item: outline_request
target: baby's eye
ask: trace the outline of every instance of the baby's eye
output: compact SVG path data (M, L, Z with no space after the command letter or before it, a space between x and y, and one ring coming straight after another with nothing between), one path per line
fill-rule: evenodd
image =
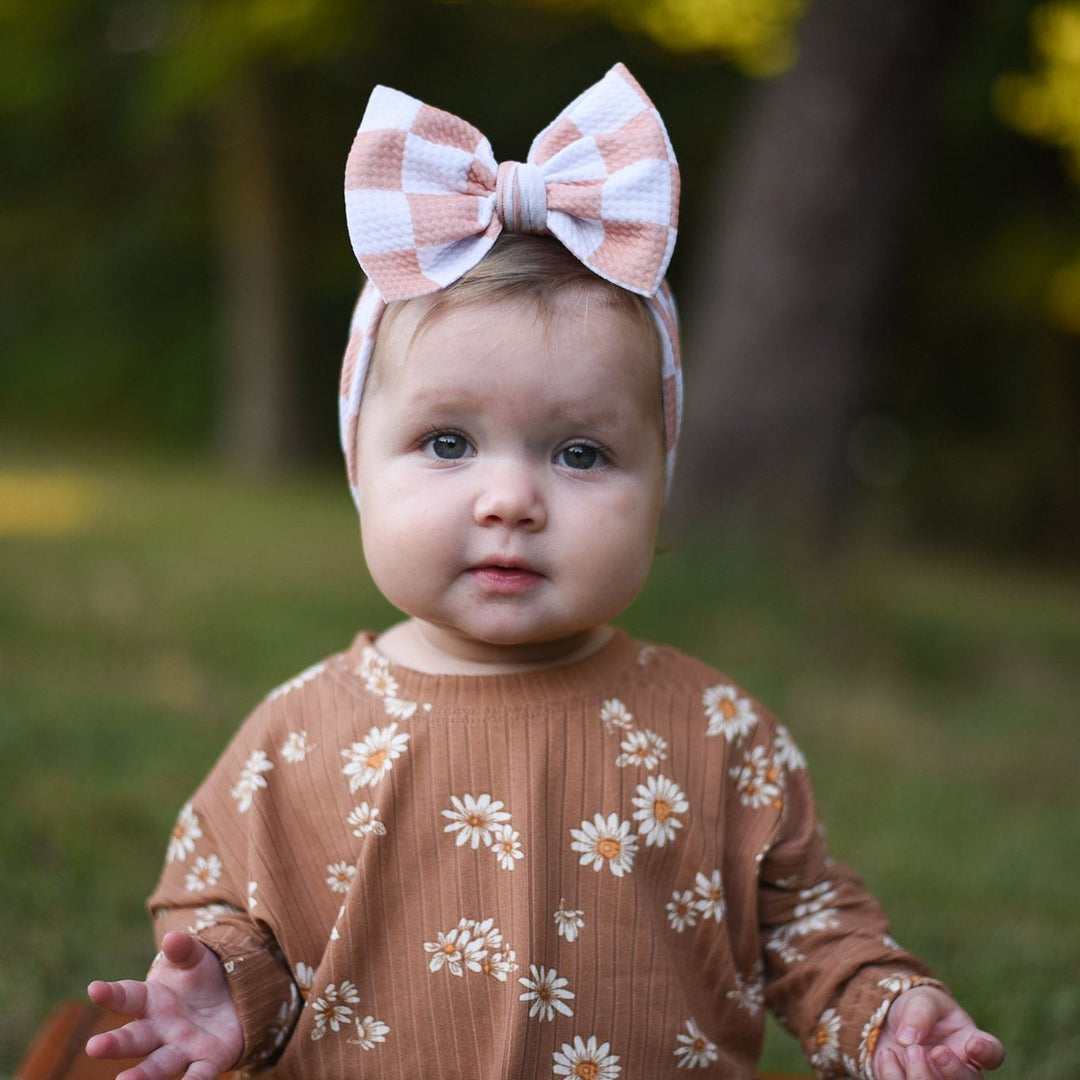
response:
M476 452L465 436L455 432L437 432L427 437L422 448L430 455L443 460L458 460L472 455Z
M576 443L564 448L557 453L555 459L557 463L569 468L577 470L589 470L603 464L603 453L599 448L585 443Z

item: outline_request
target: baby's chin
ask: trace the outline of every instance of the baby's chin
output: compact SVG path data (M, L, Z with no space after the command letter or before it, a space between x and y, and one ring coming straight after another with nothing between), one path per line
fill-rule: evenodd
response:
M527 634L511 629L487 629L481 633L466 633L456 628L412 619L416 631L424 645L446 656L448 660L477 665L526 667L567 662L592 652L610 636L610 631L606 626L584 629L570 633L553 633L549 636Z

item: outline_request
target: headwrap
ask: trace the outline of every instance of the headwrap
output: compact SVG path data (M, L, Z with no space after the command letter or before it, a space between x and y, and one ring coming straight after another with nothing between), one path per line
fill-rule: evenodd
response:
M354 251L367 279L353 314L340 382L339 419L350 489L357 502L356 435L362 393L380 321L388 302L419 297L451 285L481 260L502 231L552 234L583 264L600 277L643 297L656 323L660 343L666 479L670 483L683 407L677 311L664 277L676 239L680 175L668 135L657 110L625 66L617 63L604 77L574 100L534 139L525 162L496 162L488 140L468 122L398 91L378 85L371 96L347 161L345 179L346 217Z

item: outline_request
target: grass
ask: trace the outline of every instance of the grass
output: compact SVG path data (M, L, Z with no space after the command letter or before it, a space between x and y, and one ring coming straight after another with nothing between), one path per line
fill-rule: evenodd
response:
M0 1077L10 1077L27 1040L56 1001L79 996L89 978L130 976L145 968L152 949L141 903L154 882L175 809L220 751L237 722L269 687L347 642L356 628L382 626L393 616L362 570L354 512L337 477L286 476L272 483L248 483L197 464L28 458L10 450L0 468L0 990ZM680 645L727 670L786 718L808 755L836 857L854 863L888 906L898 938L925 955L970 1010L1008 1043L1005 1080L1073 1080L1080 1075L1080 815L1076 778L1080 755L1080 577L867 544L828 574L789 573L751 553L692 545L660 557L648 589L623 622L638 634ZM799 1069L802 1060L786 1035L771 1032L765 1064Z

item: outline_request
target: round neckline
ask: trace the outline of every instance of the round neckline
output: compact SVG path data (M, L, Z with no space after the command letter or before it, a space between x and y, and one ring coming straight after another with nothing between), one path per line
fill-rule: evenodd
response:
M642 646L620 627L614 627L610 639L596 651L578 660L516 671L485 674L438 674L424 672L395 663L375 648L376 633L366 632L359 633L341 657L349 676L357 680L365 691L427 708L437 706L469 711L528 707L540 703L586 696L601 696L638 658Z

